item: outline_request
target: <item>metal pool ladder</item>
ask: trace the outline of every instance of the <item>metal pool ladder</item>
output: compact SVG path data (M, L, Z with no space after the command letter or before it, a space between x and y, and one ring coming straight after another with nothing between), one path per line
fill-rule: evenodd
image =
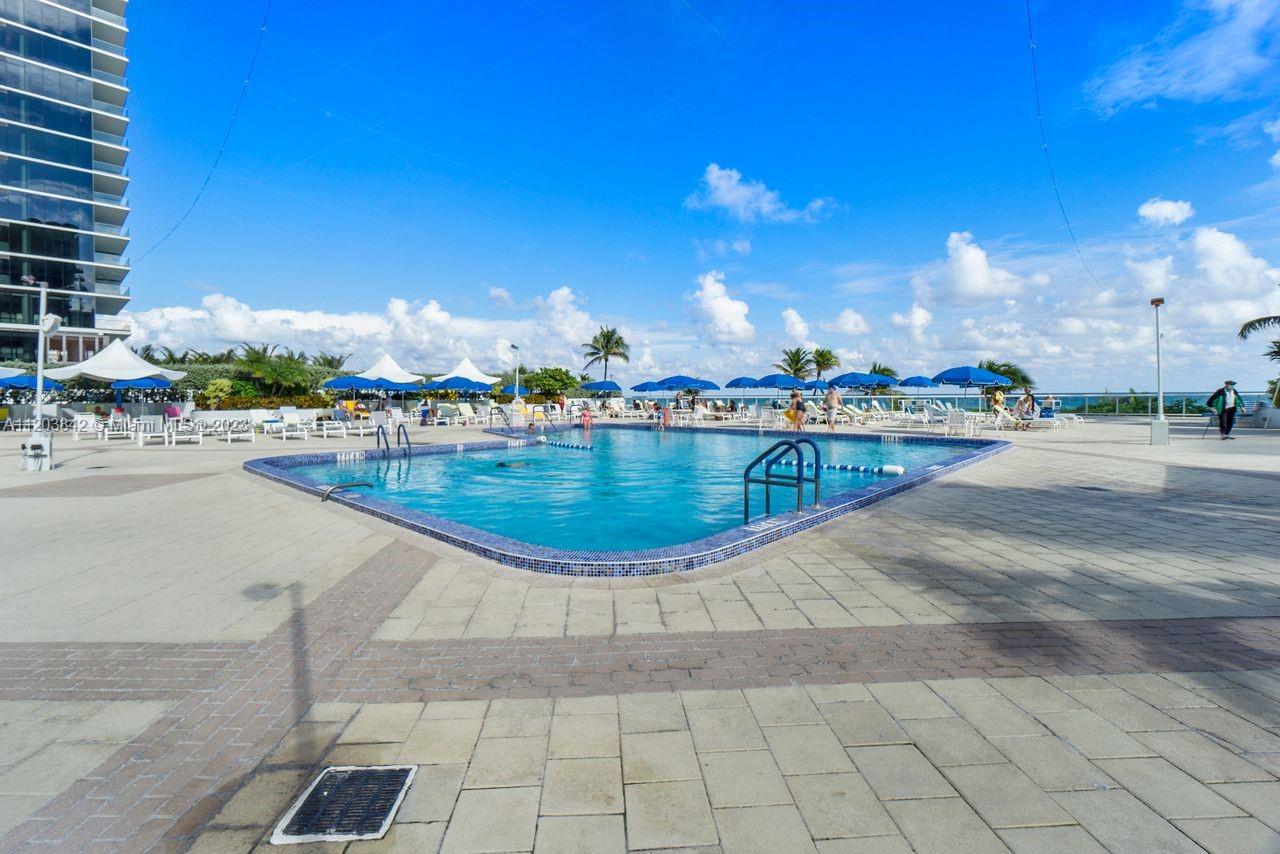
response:
M779 440L751 461L743 470L744 496L743 511L744 525L750 521L750 486L756 484L765 485L765 516L771 513L770 487L776 485L796 489L796 512L803 510L804 484L813 483L813 505L820 501L821 456L819 448L811 439L799 437ZM790 455L795 455L795 476L773 473L773 466ZM802 445L807 445L813 452L813 474L809 475ZM763 476L751 476L762 463L764 468Z

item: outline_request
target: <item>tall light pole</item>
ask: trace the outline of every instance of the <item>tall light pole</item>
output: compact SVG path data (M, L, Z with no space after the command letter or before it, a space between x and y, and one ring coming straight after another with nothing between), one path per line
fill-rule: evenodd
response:
M47 314L47 281L37 281L32 275L24 275L20 280L29 287L39 287L39 310L37 319L38 331L37 337L36 370L37 375L34 420L33 430L39 430L41 421L44 386L44 365L46 350L46 331L53 332L60 326L60 319Z
M513 403L517 400L521 400L520 387L520 364L519 347L513 343L509 345L511 350L515 353L515 383L513 399Z
M1157 405L1157 416L1151 423L1151 434L1150 445L1167 445L1169 441L1169 426L1164 414L1162 377L1160 316L1159 309L1165 302L1164 298L1157 297L1150 300L1150 305L1154 308L1155 320L1156 353Z

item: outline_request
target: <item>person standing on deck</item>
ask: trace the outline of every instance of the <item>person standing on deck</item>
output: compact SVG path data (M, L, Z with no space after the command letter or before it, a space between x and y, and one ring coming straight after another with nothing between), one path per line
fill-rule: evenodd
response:
M1233 439L1230 435L1234 425L1239 402L1239 398L1235 389L1236 381L1226 380L1222 387L1215 391L1207 400L1207 405L1217 412L1221 440Z

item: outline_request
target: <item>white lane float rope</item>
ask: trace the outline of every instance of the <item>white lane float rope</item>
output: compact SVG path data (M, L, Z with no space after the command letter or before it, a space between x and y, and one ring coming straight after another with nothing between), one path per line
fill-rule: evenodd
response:
M593 446L589 444L582 444L562 442L552 441L548 441L543 444L552 447L589 451L593 450Z
M906 471L902 466L896 465L871 466L823 463L821 468L825 470L836 470L863 473L891 475L901 475ZM795 467L797 461L790 459L781 460L776 464ZM814 468L814 462L805 462L806 468Z

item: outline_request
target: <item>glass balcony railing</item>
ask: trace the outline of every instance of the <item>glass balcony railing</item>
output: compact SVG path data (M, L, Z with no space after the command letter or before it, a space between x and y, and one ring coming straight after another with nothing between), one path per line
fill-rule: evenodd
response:
M126 26L125 17L109 12L95 6L92 10L91 14L93 18L115 24L122 27Z
M111 264L121 266L129 266L129 258L116 253L100 252L94 252L94 261L100 263Z
M125 237L129 237L130 231L127 226L117 225L95 221L92 230L99 234Z
M128 319L107 315L98 315L95 319L95 328L100 330L112 332L131 332L131 323Z
M104 161L92 161L92 168L96 171L109 173L123 177L128 177L129 173L127 169L121 165L109 163Z
M92 99L91 104L93 109L124 117L128 114L124 107L97 99Z
M91 137L96 141L104 142L123 147L126 145L125 137L107 133L102 131L94 130Z
M101 39L95 38L91 38L91 45L96 48L123 57L127 55L123 46Z
M118 296L128 296L130 292L129 285L121 282L111 282L99 281L95 283L94 292L99 295Z
M91 75L94 80L105 82L121 87L125 87L125 78L121 75L114 74L97 68L92 68Z
M125 208L129 207L128 198L116 194L100 192L93 192L93 200L97 202Z

